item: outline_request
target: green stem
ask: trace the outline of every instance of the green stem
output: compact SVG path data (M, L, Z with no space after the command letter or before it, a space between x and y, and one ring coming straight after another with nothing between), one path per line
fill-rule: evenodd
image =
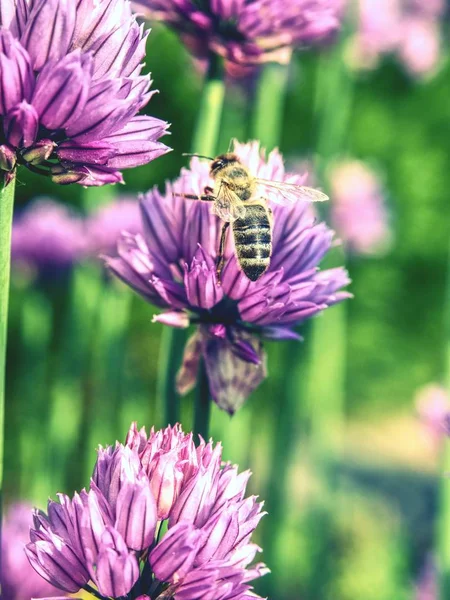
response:
M346 306L338 306L326 310L319 318L314 320L310 344L309 371L307 377L307 393L309 401L309 413L311 428L311 444L313 452L321 456L330 456L339 450L344 417L346 357L347 352L346 341ZM347 72L342 55L345 42L343 38L340 43L322 55L318 65L316 96L316 117L318 124L316 172L320 183L327 189L326 175L328 166L333 159L344 151L347 145L347 136L353 96L352 76ZM326 264L321 265L322 269L340 266L344 263L345 257L342 250L332 250L326 260ZM328 211L332 199L323 207L319 207L324 211ZM327 376L323 377L325 371Z
M283 121L283 117L289 73L289 65L282 65L275 63L271 63L264 66L260 77L258 83L253 113L252 132L252 137L259 140L262 146L270 150L279 145L280 143Z
M437 552L439 583L439 600L447 600L450 596L450 480L448 474L450 470L450 441L444 440L445 448L444 446L441 461L441 474L439 494L439 514L437 520Z
M55 333L53 307L44 291L31 284L28 288L23 302L21 316L20 354L21 358L18 365L18 376L19 396L16 400L20 417L20 426L17 433L18 443L15 448L19 450L20 464L16 478L20 481L20 497L29 499L35 502L44 502L48 495L50 466L49 461L49 439L50 405L48 391L48 385L51 380L51 345L52 337Z
M347 307L344 303L327 309L323 315L314 321L309 343L310 357L306 394L308 401L308 405L311 445L311 450L319 460L340 451L341 447L344 423L345 403L345 380L347 351L346 344L346 317Z
M286 459L295 436L292 429L295 423L293 406L299 402L299 389L294 394L288 381L289 377L285 377L279 402L274 405L270 426L272 431L269 467L267 479L268 485L265 496L271 520L265 524L263 531L263 542L266 554L267 563L271 565L276 573L277 549L277 540L283 515L286 495L285 491L288 468L290 463ZM289 73L289 66L274 64L269 64L264 67L259 80L256 94L252 125L252 137L260 141L261 145L270 151L275 147L279 146L282 131L284 107ZM268 596L276 595L276 583L273 576L270 580L266 582ZM258 421L261 415L255 410L252 415L252 422L251 431L255 434L258 430ZM291 344L286 348L288 361L292 353ZM249 435L249 443L252 443Z
M50 434L49 438L52 484L49 489L63 489L69 491L79 489L89 483L84 478L85 453L91 451L94 457L94 448L88 449L86 443L88 437L89 417L91 409L92 388L91 345L96 333L96 323L99 315L102 289L102 281L98 275L98 268L86 263L73 268L70 286L70 302L65 314L64 330L65 334L56 362L58 376L53 379L51 389L52 405L50 413Z
M131 294L115 281L104 280L99 304L101 308L97 320L97 327L91 351L92 355L90 369L93 380L94 392L92 399L94 419L89 424L87 445L89 449L96 448L99 443L104 445L122 437L124 432L120 430L120 422L121 408L125 398L125 360L128 341L128 326L130 322L130 314ZM88 478L92 469L92 465L88 455L86 477Z
M202 436L205 441L208 441L209 437L209 426L211 407L209 384L205 366L203 358L200 362L197 380L195 409L194 422L194 433Z
M213 53L210 57L209 65L205 81L192 144L191 151L205 156L214 157L217 149L225 92L222 59ZM160 358L160 367L158 377L158 396L164 401L164 425L173 424L180 420L179 396L176 391L175 380L182 358L182 354L186 339L186 331L177 329L165 327L162 334Z
M318 180L323 184L325 179L326 169L330 159L341 153L346 146L347 137L353 98L353 79L347 69L346 64L342 57L344 50L345 40L343 39L334 48L324 52L318 62L318 68L317 72L315 106L316 120L319 124L316 147L316 162L315 167ZM326 204L323 208L327 210L330 205Z
M270 459L268 462L267 489L265 493L266 505L270 518L263 525L263 542L265 561L271 567L273 575L266 583L267 587L265 593L270 597L276 597L276 591L280 584L278 574L282 572L280 545L282 538L286 531L286 514L288 513L289 497L288 485L293 459L296 454L297 445L304 433L304 421L305 379L307 346L301 342L286 342L285 346L277 349L280 357L279 362L287 366L279 392L279 401L273 406L271 418L272 423ZM308 325L303 333L307 339L310 328Z
M209 61L209 65L203 89L198 116L192 143L192 152L211 157L215 156L219 134L223 105L225 94L225 87L223 79L223 69L222 60L219 56L212 54Z
M5 385L6 352L7 338L8 303L9 297L11 239L15 184L15 177L5 186L3 186L0 192L0 524L2 516L2 501L1 492L3 488L3 463L4 441Z
M186 341L186 330L174 328L164 326L161 337L160 355L157 388L158 397L164 399L164 421L163 426L172 425L180 421L180 408L179 395L176 390L175 382L177 373L181 363L183 353L183 349Z

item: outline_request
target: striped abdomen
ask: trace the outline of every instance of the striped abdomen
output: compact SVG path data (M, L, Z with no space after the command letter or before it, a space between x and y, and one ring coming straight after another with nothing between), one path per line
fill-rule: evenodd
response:
M266 271L269 266L272 247L271 222L267 208L260 204L246 204L246 211L245 215L242 219L238 219L232 223L236 253L239 264L245 274L250 280L255 281Z

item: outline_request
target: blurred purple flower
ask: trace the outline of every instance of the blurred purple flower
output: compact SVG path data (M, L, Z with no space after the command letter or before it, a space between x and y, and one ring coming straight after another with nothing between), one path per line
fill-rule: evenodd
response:
M379 253L388 249L391 242L392 233L389 224L389 218L382 185L375 172L362 162L356 161L349 161L338 163L331 168L330 181L332 198L331 215L332 225L352 253L369 255Z
M418 415L423 425L433 444L439 447L444 437L450 433L448 429L450 414L450 398L446 388L437 384L429 384L418 391L415 398L415 404Z
M141 222L139 204L134 196L122 196L110 203L99 207L94 211L88 215L86 223L86 233L87 253L92 256L97 256L101 253L109 253L114 252L117 245L117 240L122 232L126 231L130 233L138 233L141 228Z
M415 76L422 76L435 70L441 54L441 22L445 9L445 2L441 0L424 1L420 0L359 0L358 15L358 32L353 40L350 54L353 65L359 68L372 68L376 66L381 56L387 54L395 54L402 63L408 72Z
M189 169L183 169L180 178L167 186L164 195L153 189L142 200L143 233L136 235L124 234L118 244L118 257L105 259L113 272L150 302L168 311L155 316L156 321L175 327L187 327L189 323L199 325L186 346L183 365L178 377L178 388L183 394L194 386L200 358L204 358L212 396L220 407L233 413L266 376L265 357L260 339L300 339L293 329L308 318L350 295L339 290L349 282L346 270L339 268L318 272L318 264L332 246L333 232L322 223L317 223L310 205L302 202L286 207L272 204L274 216L273 249L270 268L257 282L251 282L239 268L235 256L232 236L228 236L220 285L216 273L216 259L222 222L212 214L210 204L177 198L174 193L201 193L206 185L211 185L208 163L193 158ZM234 150L255 176L269 179L302 184L304 177L286 174L280 153L274 151L265 159L257 141L249 144L235 144Z
M144 594L141 598L173 598L177 600L224 599L243 600L260 597L253 595L248 582L265 574L268 569L261 563L249 566L260 549L251 542L251 534L264 514L255 497L244 498L249 472L238 474L237 467L221 461L222 446L202 441L196 448L191 434L185 436L179 425L147 434L132 424L125 446L117 442L115 447L100 448L89 492L84 491L71 498L59 493L59 502L49 501L47 515L39 511L35 512L27 553L32 565L43 578L62 589L74 593L92 581L102 596L117 598L129 594L133 588ZM161 536L163 521L167 521L167 532Z
M41 578L30 565L25 552L25 547L29 540L29 531L32 524L31 508L25 504L14 504L9 510L3 525L1 540L1 572L2 600L29 600L34 597L60 595L60 591Z
M152 96L150 76L141 75L147 32L137 24L131 12L129 0L33 0L3 0L0 12L0 167L7 181L17 164L22 164L34 171L52 177L53 181L62 184L75 183L90 186L122 181L121 169L142 165L167 152L168 148L157 140L167 132L167 124L156 118L136 115Z
M417 76L421 76L433 71L438 63L441 53L441 42L439 21L420 16L416 17L413 16L404 20L402 28L402 40L398 51L400 59L411 74Z
M293 47L317 44L326 41L339 29L342 8L343 4L342 0L293 0L289 3L278 0L214 0L205 3L192 0L137 0L133 3L137 12L143 14L148 18L165 22L179 33L194 55L202 58L207 57L211 51L224 57L228 62L245 66L250 66L271 61L287 64Z
M67 206L47 198L42 198L34 201L14 220L12 235L12 261L18 266L22 265L42 275L50 272L54 274L55 270L64 271L83 257L86 240L83 221L76 213Z

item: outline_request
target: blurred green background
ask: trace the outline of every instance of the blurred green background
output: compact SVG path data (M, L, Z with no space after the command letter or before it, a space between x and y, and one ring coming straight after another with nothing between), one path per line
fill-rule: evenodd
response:
M395 238L390 252L380 258L351 257L348 261L354 297L343 308L347 321L345 345L345 404L342 414L329 420L321 435L314 424L322 408L308 401L308 363L312 352L313 324L304 328L305 342L294 352L290 342L269 345L269 377L233 419L213 408L212 436L223 441L225 457L254 472L250 490L267 499L268 516L263 521L256 537L273 572L257 585L258 593L282 599L327 600L398 600L415 597L415 585L431 549L437 496L437 453L416 417L413 399L418 387L444 379L446 363L445 306L450 216L449 188L450 64L444 60L439 72L430 80L414 81L388 58L373 72L352 75L343 155L369 161L384 175ZM95 460L95 445L123 440L131 419L147 426L164 426L156 382L162 325L150 323L154 309L115 281L105 285L100 265L78 265L69 280L56 279L36 289L18 272L13 272L10 310L6 429L6 502L21 498L43 507L48 496L86 484ZM17 207L21 207L38 195L52 196L86 210L112 193L141 192L177 175L191 144L203 77L174 34L155 26L148 42L147 65L160 92L150 102L148 112L172 123L169 144L174 151L142 168L125 173L126 185L108 192L56 186L23 170L19 175ZM323 67L324 53L296 52L290 70L280 147L288 162L313 157L320 128L314 110L318 72ZM228 84L220 145L226 151L230 137L246 140L254 81ZM295 414L280 415L279 388L289 377ZM323 367L315 376L328 379L328 353L333 346L331 330L329 343L320 348ZM192 398L183 399L183 425L191 428ZM119 323L129 320L125 338Z

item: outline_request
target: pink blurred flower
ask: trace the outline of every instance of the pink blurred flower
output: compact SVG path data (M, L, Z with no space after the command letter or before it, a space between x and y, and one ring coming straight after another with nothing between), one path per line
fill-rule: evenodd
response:
M23 503L19 503L11 506L4 521L1 539L1 572L2 600L29 600L34 597L61 595L61 591L51 585L37 574L30 564L25 552L25 547L29 540L29 530L33 523L31 507Z
M415 75L420 76L430 72L434 70L440 57L441 47L440 31L438 22L433 20L421 17L412 17L404 20L403 24L401 41L399 47L399 56L409 72Z
M391 241L391 231L389 225L388 213L381 183L375 173L365 164L359 161L349 161L335 164L331 169L330 180L332 201L331 212L332 225L348 247L351 252L369 255L386 249Z
M39 275L53 274L57 271L65 270L81 259L85 251L86 239L83 220L74 210L50 198L38 198L29 204L17 217L14 221L12 235L12 259L14 263L20 264L37 271Z
M139 203L135 197L131 196L122 196L110 203L99 207L89 215L86 221L86 235L87 253L92 256L97 256L102 253L109 253L114 252L121 233L125 231L131 234L137 234L141 228L141 221Z
M408 72L415 76L422 76L434 70L439 61L441 50L441 41L440 24L446 4L441 0L432 0L428 2L421 0L359 0L357 32L352 41L349 55L351 64L356 68L367 69L375 67L382 56L388 54L396 55Z
M418 390L415 400L415 405L420 419L430 437L434 443L439 443L448 432L448 425L447 420L450 413L450 398L447 390L443 386L436 384L430 384Z

